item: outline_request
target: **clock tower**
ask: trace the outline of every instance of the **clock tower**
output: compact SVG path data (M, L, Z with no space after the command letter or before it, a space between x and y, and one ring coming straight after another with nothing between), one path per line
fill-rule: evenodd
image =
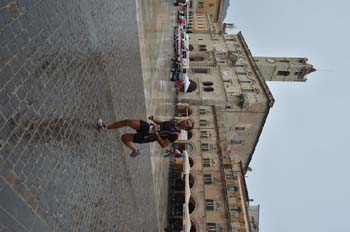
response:
M304 82L307 80L305 76L310 73L317 70L312 65L307 63L308 59L306 58L301 58L279 57L253 57L262 75L266 81L277 81L300 82Z

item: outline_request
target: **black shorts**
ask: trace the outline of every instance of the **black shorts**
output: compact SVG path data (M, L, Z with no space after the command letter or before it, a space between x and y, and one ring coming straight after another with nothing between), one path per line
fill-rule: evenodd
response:
M146 122L142 120L140 120L140 128L133 136L133 142L136 143L143 143L147 142L144 138L149 135L149 131L150 127L149 123Z

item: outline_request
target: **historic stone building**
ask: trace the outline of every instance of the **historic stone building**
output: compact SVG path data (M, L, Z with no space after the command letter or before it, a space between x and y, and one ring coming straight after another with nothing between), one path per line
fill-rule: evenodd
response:
M218 136L214 143L218 142L222 150L222 155L236 161L242 161L243 167L247 169L270 109L273 105L274 99L267 85L265 80L280 81L293 81L306 80L305 75L315 70L312 65L308 64L306 58L253 57L241 33L236 35L200 34L190 34L190 45L191 45L189 78L197 84L198 88L190 93L180 93L178 102L189 103L193 113L191 117L198 123L200 132L208 129L217 130Z
M191 165L190 178L191 182L189 207L191 224L191 231L247 231L257 232L259 227L259 207L249 205L250 200L244 176L247 171L270 109L274 103L274 99L265 81L306 81L305 75L315 70L312 65L308 64L306 58L298 58L256 57L252 56L242 34L232 35L211 33L201 34L196 34L190 34L190 70L187 71L189 78L197 84L197 89L189 93L179 93L178 98L179 102L188 104L184 115L184 105L178 106L177 113L182 116L186 115L195 121L195 127L189 140L185 141L180 141L176 144L179 149L187 151Z
M229 0L191 0L191 6L194 12L201 14L206 14L210 17L211 21L215 23L218 22L223 22L224 19L229 5Z
M223 35L223 36L208 34L194 34L190 35L190 43L193 49L190 58L190 67L189 78L197 83L198 88L194 91L190 93L181 94L178 101L182 102L189 103L194 113L192 117L199 115L195 119L198 123L200 131L209 128L217 131L219 137L209 146L217 146L216 143L221 147L221 152L224 157L229 157L236 161L242 161L244 168L247 168L270 108L273 105L274 99L256 65L254 59L246 45L241 33L237 35Z

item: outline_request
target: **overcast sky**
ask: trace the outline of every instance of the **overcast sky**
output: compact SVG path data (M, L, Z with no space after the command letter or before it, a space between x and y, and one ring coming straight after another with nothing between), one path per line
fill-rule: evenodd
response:
M349 146L350 142L350 83L349 78L350 58L350 0L307 0L303 1L293 0L231 0L226 21L234 23L243 34L254 56L264 56L308 57L310 63L320 70L309 75L307 83L268 83L276 101L269 115L251 164L253 172L248 173L247 179L250 197L254 199L253 204L260 204L260 232L350 232L349 212L350 206L350 176L349 172L350 158Z

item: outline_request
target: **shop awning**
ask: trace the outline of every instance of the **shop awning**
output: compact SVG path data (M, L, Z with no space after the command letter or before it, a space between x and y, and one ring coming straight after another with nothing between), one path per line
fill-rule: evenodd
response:
M184 150L183 153L183 174L188 175L190 171L190 166L188 154L186 150Z
M189 79L187 74L183 74L184 84L184 92L186 93L189 87L190 83Z

